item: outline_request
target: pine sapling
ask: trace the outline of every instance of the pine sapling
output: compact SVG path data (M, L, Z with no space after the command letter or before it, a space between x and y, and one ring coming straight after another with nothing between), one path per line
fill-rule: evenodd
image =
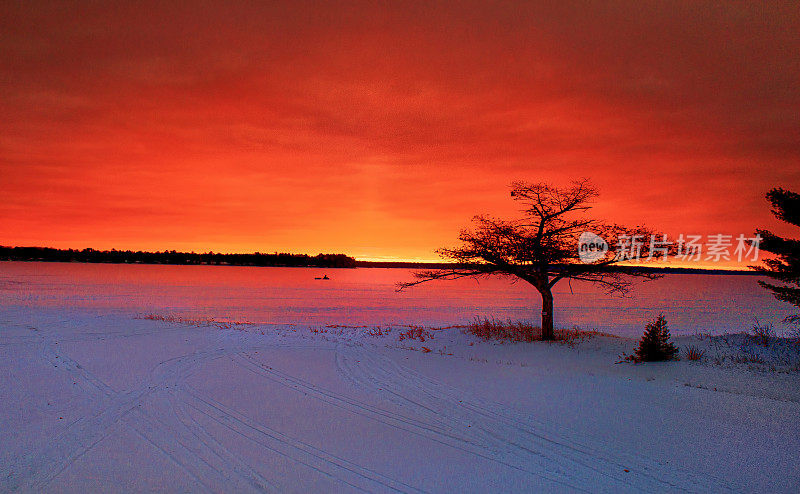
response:
M671 336L668 328L667 321L662 313L653 321L648 323L641 339L638 347L635 352L635 360L640 362L647 361L655 361L672 360L676 358L678 350L670 340Z

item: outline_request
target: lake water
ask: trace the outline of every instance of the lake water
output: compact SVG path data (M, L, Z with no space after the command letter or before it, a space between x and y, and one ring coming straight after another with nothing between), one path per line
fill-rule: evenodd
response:
M367 268L352 269L279 268L219 266L122 265L100 264L0 262L0 305L55 308L64 307L120 311L138 315L150 314L169 315L193 319L243 320L260 323L371 325L403 324L440 325L464 324L480 316L538 321L541 308L538 293L524 282L511 283L509 279L465 280L430 283L397 293L395 283L412 279L412 270ZM738 332L748 330L756 320L774 323L780 333L787 328L779 322L784 316L794 313L791 306L779 302L757 284L758 276L671 274L655 281L638 282L628 297L609 296L596 287L582 283L559 282L555 290L555 320L558 327L578 326L623 335L639 335L645 322L664 312L673 334ZM326 273L332 279L325 281L313 279Z

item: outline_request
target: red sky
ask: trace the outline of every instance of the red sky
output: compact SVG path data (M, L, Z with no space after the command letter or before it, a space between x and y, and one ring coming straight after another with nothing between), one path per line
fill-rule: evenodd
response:
M123 7L106 2L2 2L0 18L0 244L163 250L342 252L358 257L435 259L434 248L454 245L458 230L476 213L515 214L506 186L514 179L562 184L578 176L591 178L602 193L594 213L617 223L644 224L671 234L751 233L758 225L784 231L772 218L763 195L772 186L800 189L800 10L796 2L556 2L398 3L393 7L351 3L188 2L182 7L134 1Z

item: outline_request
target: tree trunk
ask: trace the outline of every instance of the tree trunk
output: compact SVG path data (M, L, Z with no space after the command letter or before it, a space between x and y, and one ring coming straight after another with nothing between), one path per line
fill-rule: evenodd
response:
M547 341L554 340L553 315L553 296L549 287L540 291L542 298L541 329L542 327L542 340Z

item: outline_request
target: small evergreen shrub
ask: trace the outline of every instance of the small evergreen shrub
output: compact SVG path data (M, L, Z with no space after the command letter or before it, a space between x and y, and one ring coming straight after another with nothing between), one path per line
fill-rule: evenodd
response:
M662 313L653 321L648 323L641 339L638 347L635 352L635 360L639 362L672 360L677 357L678 350L670 340L671 336L668 328L667 321Z

